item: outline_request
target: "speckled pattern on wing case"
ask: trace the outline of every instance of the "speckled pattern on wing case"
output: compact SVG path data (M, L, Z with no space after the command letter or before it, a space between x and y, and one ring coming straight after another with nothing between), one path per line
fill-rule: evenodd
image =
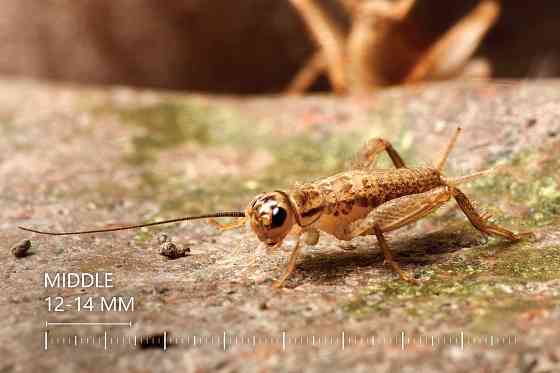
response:
M312 219L318 214L336 217L345 223L349 223L364 217L373 209L388 201L402 196L426 192L438 186L445 185L438 170L431 168L400 168L398 169L385 169L353 170L337 174L318 181L302 185L291 191L289 193L303 219Z

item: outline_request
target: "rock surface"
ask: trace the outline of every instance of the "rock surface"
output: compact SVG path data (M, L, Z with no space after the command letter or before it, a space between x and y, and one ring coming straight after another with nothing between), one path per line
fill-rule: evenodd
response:
M353 368L360 371L478 371L554 371L560 362L560 175L560 81L547 81L518 84L441 84L385 91L375 96L339 99L325 96L298 98L271 97L247 99L181 95L116 88L103 90L4 80L0 86L0 244L5 248L0 258L3 280L0 284L0 372L40 370L70 372L115 369L131 371L283 371L338 372ZM222 232L203 221L124 232L62 237L41 236L17 230L18 225L57 230L97 228L212 211L243 208L260 191L279 189L339 171L366 140L377 135L391 141L410 165L430 164L438 157L457 124L465 128L447 166L447 174L456 175L500 165L500 173L473 181L463 189L500 223L515 230L534 230L537 240L512 243L480 236L452 203L414 225L392 233L389 240L402 267L421 281L419 287L400 282L384 264L373 237L344 242L322 235L318 246L306 249L284 290L271 289L272 279L281 275L292 241L284 245L286 249L266 256L249 228ZM44 289L44 272L113 273L113 288ZM190 255L171 261L159 255L158 236L163 232L191 249ZM101 312L101 297L114 297L134 298L134 312ZM33 255L16 260L8 248L24 239L32 239ZM131 322L131 326L56 326L54 322ZM56 296L64 296L65 312L48 312L48 296L55 306ZM76 310L78 296L84 306L90 296L95 310Z

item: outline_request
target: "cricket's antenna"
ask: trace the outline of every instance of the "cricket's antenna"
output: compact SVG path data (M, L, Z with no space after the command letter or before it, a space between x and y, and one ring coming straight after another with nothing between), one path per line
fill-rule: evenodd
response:
M116 231L139 228L157 225L166 224L185 221L192 220L212 218L231 217L235 217L240 218L245 217L245 213L242 211L225 211L202 215L185 217L155 222L126 226L112 228L91 230L68 232L56 232L42 231L20 226L17 228L27 231L40 234L51 235L75 235L92 233L96 233Z
M442 171L445 165L451 150L452 150L462 129L461 127L457 127L457 128L453 136L447 146L440 160L437 164L436 167L438 171Z

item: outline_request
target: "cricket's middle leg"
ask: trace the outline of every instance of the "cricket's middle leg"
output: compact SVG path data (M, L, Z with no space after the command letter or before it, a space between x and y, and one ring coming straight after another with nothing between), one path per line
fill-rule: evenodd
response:
M442 186L428 192L397 198L382 205L375 209L365 218L350 225L349 229L351 238L361 235L366 235L375 234L384 255L385 261L402 279L412 283L417 283L417 281L410 278L400 267L397 262L393 260L389 246L383 234L409 224L413 223L432 212L450 200L451 196L451 190L446 186Z

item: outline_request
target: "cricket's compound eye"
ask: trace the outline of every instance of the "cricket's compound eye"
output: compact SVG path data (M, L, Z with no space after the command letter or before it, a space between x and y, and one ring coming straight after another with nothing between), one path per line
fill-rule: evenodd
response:
M281 207L275 207L272 211L272 215L271 228L277 228L282 226L286 220L287 216L287 213L285 209Z
M295 221L290 203L286 195L280 192L273 192L271 193L265 193L258 196L254 199L247 212L251 222L251 227L261 241L271 247L280 243L290 231Z

